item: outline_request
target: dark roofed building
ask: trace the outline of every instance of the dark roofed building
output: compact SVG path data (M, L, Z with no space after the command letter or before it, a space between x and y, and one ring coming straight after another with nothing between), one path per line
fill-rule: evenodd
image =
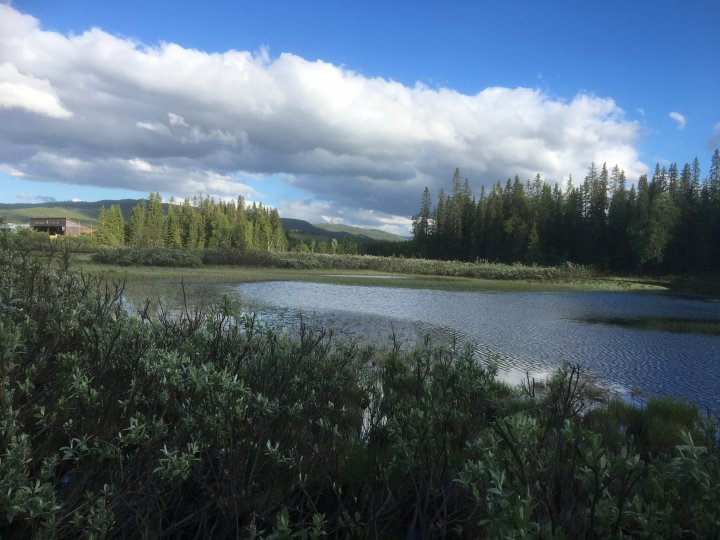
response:
M84 224L72 219L64 218L31 218L29 223L30 227L37 231L46 232L51 235L55 235L78 236L84 234L95 234L96 230L94 227Z

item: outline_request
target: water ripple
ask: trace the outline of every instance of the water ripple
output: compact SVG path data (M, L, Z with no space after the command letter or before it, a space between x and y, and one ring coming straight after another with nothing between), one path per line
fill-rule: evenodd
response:
M720 379L720 337L662 332L584 323L582 319L602 318L665 317L720 320L720 305L671 295L626 293L593 293L458 292L286 282L265 282L239 285L234 292L246 308L268 314L286 324L292 324L300 315L320 326L338 328L341 335L351 335L360 339L387 340L394 334L401 342L413 343L427 334L440 343L474 343L479 357L496 362L507 380L518 381L528 372L534 375L546 374L566 362L577 363L600 376L608 385L628 389L638 389L650 395L668 395L694 401L702 407L717 408Z

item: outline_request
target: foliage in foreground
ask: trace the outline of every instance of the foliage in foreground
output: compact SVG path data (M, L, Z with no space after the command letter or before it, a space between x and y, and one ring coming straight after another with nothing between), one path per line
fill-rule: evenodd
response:
M586 411L592 393L575 367L562 368L549 382L511 389L495 381L493 371L475 361L470 350L440 349L427 342L410 351L394 346L381 350L335 340L328 334L302 329L295 335L259 326L252 317L237 315L227 301L209 312L131 316L121 307L122 286L70 272L64 263L49 266L0 247L0 535L5 538L52 537L219 537L317 538L321 537L594 538L623 537L705 538L720 535L720 456L714 424L686 405L662 402L638 410L619 403Z
M219 249L208 249L201 251L181 249L123 249L102 251L93 255L93 260L98 263L128 266L199 266L200 264L254 266L295 269L348 270L375 271L379 272L495 279L527 279L532 280L581 279L591 277L592 273L588 268L569 263L559 266L532 266L519 264L509 265L483 261L469 262L358 255L339 255L316 253L274 252L253 250Z

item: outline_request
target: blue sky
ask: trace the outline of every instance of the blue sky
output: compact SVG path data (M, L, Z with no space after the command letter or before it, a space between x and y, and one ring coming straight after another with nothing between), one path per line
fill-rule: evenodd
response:
M457 165L477 188L516 173L528 177L540 171L548 181L564 181L569 173L582 178L591 160L619 163L632 179L658 162L687 162L698 156L705 171L713 148L720 145L720 68L719 1L502 2L220 2L102 2L38 0L13 0L0 11L0 93L0 202L23 202L34 198L83 199L138 197L152 190L179 197L201 192L224 198L241 194L279 207L283 215L321 221L337 221L402 231L426 184L435 192L448 181Z

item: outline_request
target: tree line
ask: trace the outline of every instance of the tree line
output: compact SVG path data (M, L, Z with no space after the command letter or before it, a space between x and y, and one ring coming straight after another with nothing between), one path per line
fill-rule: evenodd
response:
M99 213L98 238L101 244L116 247L182 247L194 249L231 247L239 249L258 249L268 251L283 251L287 249L287 240L278 211L254 202L248 206L241 195L236 201L216 201L211 197L186 198L178 205L172 197L165 209L159 194L151 192L147 200L141 200L131 211L127 223L118 204L107 209L102 208Z
M423 192L420 210L413 218L414 255L423 257L466 260L485 259L492 261L540 264L556 264L568 261L616 271L659 271L678 272L715 270L720 260L720 152L715 149L707 176L702 177L698 159L681 167L674 162L667 166L656 165L652 178L642 174L629 188L625 173L617 166L591 164L583 181L575 185L571 176L564 187L547 184L539 173L532 181L522 182L517 175L503 184L499 180L488 192L482 187L478 199L473 196L467 179L462 183L460 171L456 168L449 195L441 188L434 205L428 187Z

